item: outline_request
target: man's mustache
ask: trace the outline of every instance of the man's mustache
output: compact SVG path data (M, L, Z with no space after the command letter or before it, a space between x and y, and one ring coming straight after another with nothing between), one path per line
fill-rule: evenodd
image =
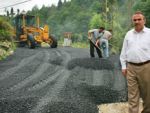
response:
M135 23L134 26L137 26L141 24Z

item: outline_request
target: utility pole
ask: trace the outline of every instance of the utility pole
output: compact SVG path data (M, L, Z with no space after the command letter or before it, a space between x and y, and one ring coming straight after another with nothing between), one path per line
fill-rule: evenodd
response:
M105 0L105 13L106 17L105 20L106 18L105 23L106 21L105 26L106 29L106 26L108 22L108 18L107 15L109 14L107 14L109 10L108 6L108 2L109 1Z

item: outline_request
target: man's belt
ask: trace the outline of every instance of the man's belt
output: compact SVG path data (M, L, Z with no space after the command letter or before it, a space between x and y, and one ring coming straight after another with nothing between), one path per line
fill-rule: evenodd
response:
M140 66L145 64L150 63L150 60L147 61L139 63L135 63L129 62L128 63L133 65Z

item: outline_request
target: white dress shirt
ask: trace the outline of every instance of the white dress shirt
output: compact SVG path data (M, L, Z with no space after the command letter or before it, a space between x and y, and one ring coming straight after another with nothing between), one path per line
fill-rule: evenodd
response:
M127 32L126 36L125 36L122 49L120 57L121 65L122 65L122 69L126 69L126 66L127 62L138 63L144 62L150 60L150 29L146 27L144 27L144 28L141 32L137 32L133 29Z

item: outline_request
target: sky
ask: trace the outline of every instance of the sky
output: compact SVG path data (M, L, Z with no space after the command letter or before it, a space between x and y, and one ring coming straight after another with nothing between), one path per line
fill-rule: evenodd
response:
M40 8L44 5L47 6L51 6L52 4L57 5L57 4L59 0L0 0L0 14L6 14L6 10L10 11L10 10L12 6L13 8L15 13L16 11L17 13L17 9L20 9L20 12L23 10L27 11L30 10L36 5L37 5L39 9ZM18 5L13 6L10 5L13 5L16 4ZM69 1L71 0L67 0L65 1ZM21 4L18 4L18 3L22 3ZM3 8L5 7L7 7L7 8ZM63 2L64 0L61 1ZM24 1L29 1L27 2ZM20 2L24 2L24 3L23 3ZM6 6L11 6L9 7Z

